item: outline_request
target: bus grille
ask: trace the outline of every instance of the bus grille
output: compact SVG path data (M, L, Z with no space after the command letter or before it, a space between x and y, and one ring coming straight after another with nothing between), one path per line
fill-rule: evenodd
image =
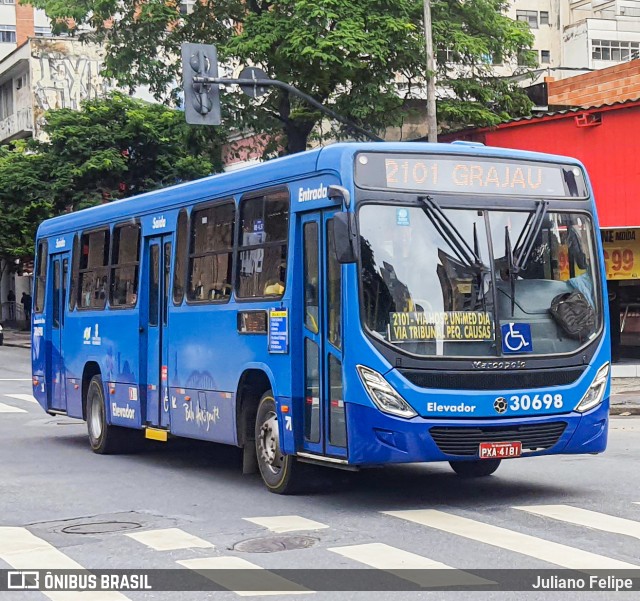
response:
M422 388L469 390L501 390L505 389L516 390L573 384L584 372L585 367L572 368L536 370L506 371L485 372L473 371L444 372L440 371L399 369L399 372L408 380L415 385Z
M521 441L523 451L538 451L550 448L556 444L567 426L566 422L553 422L540 424L502 427L431 427L430 433L440 451L448 455L465 456L471 456L478 455L480 442L498 442Z

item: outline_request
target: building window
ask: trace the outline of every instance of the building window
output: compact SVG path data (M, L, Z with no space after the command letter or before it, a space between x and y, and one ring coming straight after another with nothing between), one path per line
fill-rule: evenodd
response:
M518 53L517 61L519 66L528 66L532 64L536 64L538 60L538 55L537 51L533 50L525 50Z
M53 34L52 33L51 27L34 26L35 37L49 37Z
M10 81L0 86L0 120L6 119L13 114L13 81Z
M540 63L543 64L549 64L550 62L550 51L548 50L541 50L540 53Z
M180 9L180 13L184 15L193 13L194 8L197 0L181 0L179 8Z
M455 62L455 56L454 51L450 48L441 48L437 50L437 62L441 64L446 64Z
M15 4L15 0L0 0L0 4L6 4L13 5Z
M0 25L0 43L16 43L16 27L12 25Z
M516 10L516 20L528 23L533 30L538 28L538 11L522 10Z
M547 11L540 11L539 18L540 25L549 25L549 12Z
M626 61L638 58L640 55L640 42L604 40L594 40L592 42L592 59L597 60L617 62Z

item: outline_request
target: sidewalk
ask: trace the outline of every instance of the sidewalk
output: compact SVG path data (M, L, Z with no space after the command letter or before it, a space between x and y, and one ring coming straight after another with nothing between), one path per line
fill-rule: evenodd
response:
M12 329L4 328L4 345L12 347L29 348L31 347L31 333L28 329L27 331Z
M611 415L640 415L640 377L638 378L613 378L611 392ZM4 345L11 347L30 348L31 344L31 335L30 331L26 331L11 329L4 329Z

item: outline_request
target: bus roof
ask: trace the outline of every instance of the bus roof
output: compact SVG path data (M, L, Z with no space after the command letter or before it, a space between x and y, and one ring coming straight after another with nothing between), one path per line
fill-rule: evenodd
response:
M38 228L38 237L46 237L116 221L122 221L133 215L142 215L213 198L234 195L252 189L280 184L294 178L321 172L350 170L353 163L353 156L358 152L395 152L426 153L523 159L581 165L577 159L555 155L485 146L480 144L460 142L435 144L420 142L348 142L332 144L325 147L279 158L232 172L216 174L192 181L175 185L45 220Z

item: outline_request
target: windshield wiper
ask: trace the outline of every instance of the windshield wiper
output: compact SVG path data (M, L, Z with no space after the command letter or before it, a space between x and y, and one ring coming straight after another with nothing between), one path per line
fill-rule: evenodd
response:
M486 269L479 256L478 249L477 233L474 225L474 242L475 250L471 248L457 228L448 218L444 213L436 201L430 196L417 198L421 204L424 212L438 232L450 245L460 263L467 266L482 269Z
M473 250L469 245L461 233L445 214L437 202L430 196L418 197L424 213L443 239L447 241L460 263L472 269L476 275L476 286L478 291L477 301L481 302L483 311L486 311L486 301L484 287L484 276L490 272L490 268L481 261L476 223L473 224Z
M517 241L515 248L514 266L516 275L520 270L525 270L530 256L545 219L548 209L549 201L537 200L535 212L530 213Z
M505 226L505 251L508 267L508 272L510 283L511 313L512 317L514 316L515 304L515 282L518 275L521 271L525 270L532 251L534 247L548 210L549 201L537 200L535 211L529 213L515 246L515 255L512 248L510 239L509 226Z

